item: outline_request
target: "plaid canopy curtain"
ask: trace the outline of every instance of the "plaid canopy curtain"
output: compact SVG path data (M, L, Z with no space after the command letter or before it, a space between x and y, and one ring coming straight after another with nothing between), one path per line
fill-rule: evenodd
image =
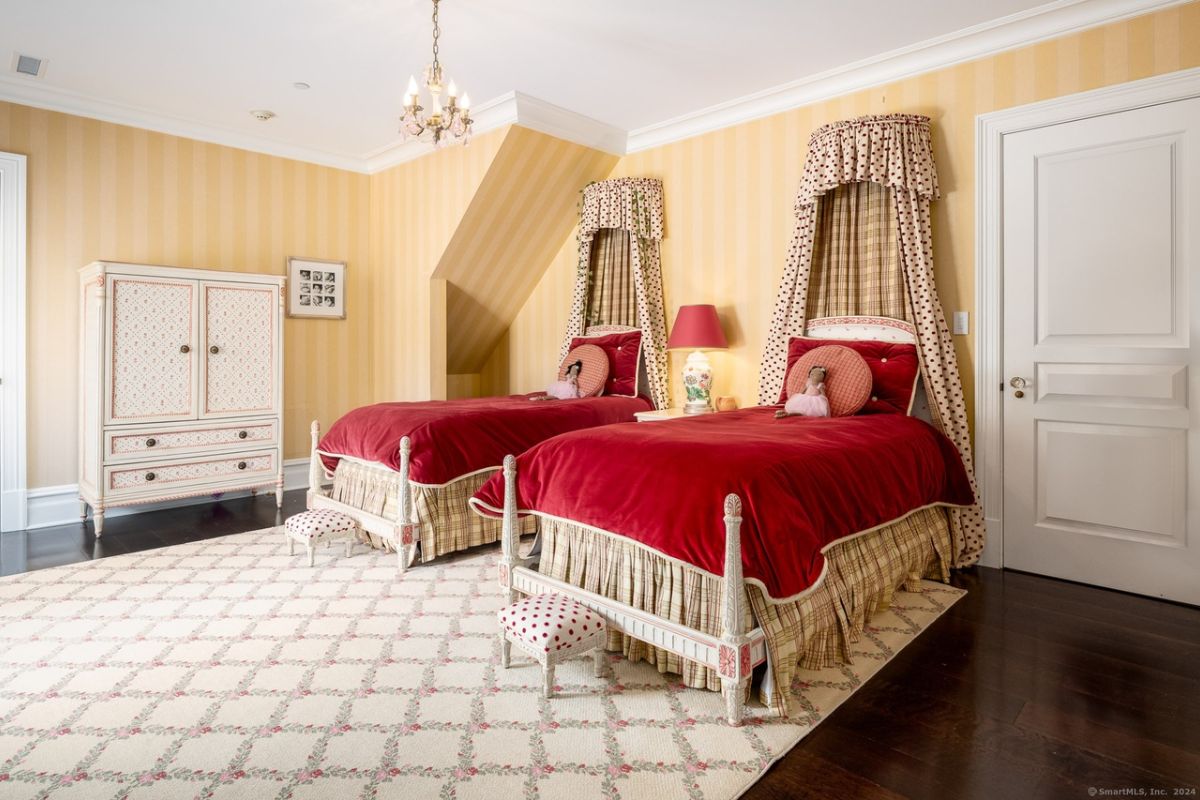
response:
M587 326L609 324L636 326L637 316L636 300L632 277L629 232L622 229L604 228L596 232L592 242L589 271L590 279L585 317Z
M587 326L605 324L633 325L643 330L643 353L649 385L646 389L657 408L667 408L669 404L666 344L666 328L660 262L660 244L663 234L663 189L661 180L629 177L590 183L583 192L579 230L579 260L572 307L559 358L565 357L572 339L583 334ZM626 241L625 258L611 252Z
M930 139L929 119L921 116L895 114L867 116L822 126L810 136L809 152L795 205L796 223L763 357L760 375L760 404L777 402L785 377L789 337L803 335L808 317L872 312L909 320L916 327L922 377L934 424L956 445L972 483L976 487L964 396L956 356L934 282L929 204L940 195ZM976 564L985 542L985 527L980 505L950 511L955 567ZM897 301L895 286L903 286L903 294Z

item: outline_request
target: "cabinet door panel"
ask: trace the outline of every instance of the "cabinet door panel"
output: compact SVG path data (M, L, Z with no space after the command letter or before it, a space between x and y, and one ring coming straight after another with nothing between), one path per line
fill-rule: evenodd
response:
M204 371L201 417L256 415L276 412L278 408L277 384L278 354L276 350L278 319L278 291L276 287L245 284L203 283L202 288L205 330L203 351Z
M197 285L194 281L115 275L108 278L108 301L110 352L105 410L108 423L125 423L196 418L197 413L196 386L196 360L197 324L196 301Z

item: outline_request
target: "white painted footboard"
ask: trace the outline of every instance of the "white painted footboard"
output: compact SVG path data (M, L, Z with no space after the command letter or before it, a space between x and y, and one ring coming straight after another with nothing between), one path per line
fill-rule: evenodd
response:
M727 495L724 505L726 546L722 604L722 635L717 637L541 574L529 566L528 559L519 558L519 532L516 499L516 459L510 455L504 461L505 500L503 512L502 553L498 573L500 585L507 593L509 602L516 602L519 594L558 593L576 600L603 616L610 628L715 670L721 676L729 724L741 725L742 701L753 669L767 660L765 633L757 627L748 632L743 631L742 601L745 596L740 545L741 501L736 494Z
M375 535L391 544L397 553L398 567L402 574L414 561L417 545L415 512L409 480L409 468L411 457L411 440L406 436L401 439L399 448L400 468L400 508L405 510L406 521L397 522L362 510L334 499L322 488L326 474L318 450L320 435L320 424L314 420L311 425L311 443L307 505L309 509L332 509L355 519L361 529Z

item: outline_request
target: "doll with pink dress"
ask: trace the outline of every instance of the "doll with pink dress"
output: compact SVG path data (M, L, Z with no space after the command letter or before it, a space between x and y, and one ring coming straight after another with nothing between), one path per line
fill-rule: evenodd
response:
M580 397L580 391L578 385L579 376L583 368L582 360L577 360L567 367L563 380L556 381L549 386L546 391L545 399L576 399Z
M787 400L783 410L776 412L776 417L780 418L793 415L820 417L830 417L830 407L828 398L825 392L825 382L828 370L821 366L813 366L809 371L803 392L791 395Z

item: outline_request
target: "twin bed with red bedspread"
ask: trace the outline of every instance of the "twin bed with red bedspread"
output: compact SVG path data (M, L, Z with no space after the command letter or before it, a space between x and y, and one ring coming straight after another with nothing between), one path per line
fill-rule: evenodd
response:
M848 657L849 645L871 616L900 587L915 589L926 575L944 579L952 556L946 509L974 503L971 483L955 445L927 422L910 415L919 373L911 326L892 319L864 326L859 318L854 326L826 326L823 334L862 352L873 373L873 390L865 413L834 418L776 417L777 407L760 407L652 424L626 424L592 428L549 438L505 463L503 473L492 476L469 502L479 514L504 520L499 582L510 594L564 593L599 612L609 622L609 647L658 664L660 671L681 673L686 684L724 690L730 723L739 723L753 668L769 663L759 690L764 701L779 713L788 714L788 691L797 668L825 666ZM541 553L535 559L518 554L521 519L539 520ZM793 361L812 347L802 336L793 342ZM845 339L855 335L885 339Z
M602 395L560 400L546 399L540 394L437 401L380 403L356 409L339 418L322 438L318 423L312 423L309 508L331 508L354 517L373 545L396 550L401 570L410 566L419 549L422 561L499 540L500 523L471 513L466 502L498 468L507 453L523 452L542 440L565 432L634 420L635 412L653 409L650 400L638 395L639 385L645 385L640 329L623 326L595 326L574 341L598 346L611 361ZM328 476L334 481L328 490L321 487Z

